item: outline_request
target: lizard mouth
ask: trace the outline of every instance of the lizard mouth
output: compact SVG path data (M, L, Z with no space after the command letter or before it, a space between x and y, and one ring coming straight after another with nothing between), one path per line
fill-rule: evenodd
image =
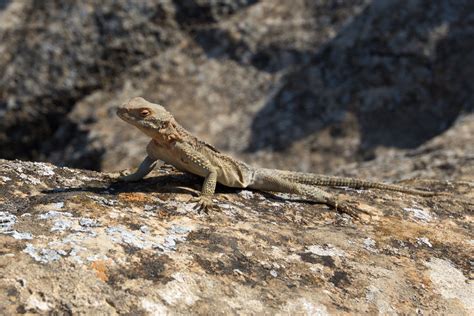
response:
M117 108L116 114L120 117L122 118L126 112L127 112L125 108L119 108L121 107Z
M118 108L116 112L117 116L124 121L130 124L139 128L148 128L151 126L148 126L147 122L145 122L141 120L137 120L130 112L127 108Z
M116 112L117 116L119 117L123 120L127 122L131 122L132 121L126 108L118 108Z

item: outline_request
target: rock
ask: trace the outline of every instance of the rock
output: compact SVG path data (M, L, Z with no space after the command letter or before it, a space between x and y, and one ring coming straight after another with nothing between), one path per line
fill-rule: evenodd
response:
M409 3L390 0L326 1L188 0L184 1L158 0L139 5L128 1L82 1L67 5L57 2L28 2L5 1L0 7L0 68L5 70L0 75L0 151L3 158L19 158L50 161L58 165L110 171L131 167L140 160L146 140L115 117L113 108L131 97L139 95L166 105L183 125L220 149L262 166L328 172L352 162L371 160L395 152L415 149L448 130L459 120L473 111L474 98L472 82L473 72L474 23L470 14L474 2L467 0L413 1Z
M311 56L308 62L287 72L278 90L254 116L248 151L258 152L266 148L279 150L284 152L282 165L298 165L300 169L313 170L325 165L328 171L336 164L343 165L352 160L370 160L381 155L382 149L414 149L447 130L462 116L473 111L474 97L472 82L469 78L474 72L474 56L468 53L474 46L474 23L466 12L472 12L474 1L448 2L413 1L409 6L406 2L381 0L374 1L359 14L354 16L338 34ZM302 156L300 151L311 150L312 156Z
M446 314L467 315L473 313L472 255L474 250L472 214L474 210L474 184L472 174L457 182L411 180L410 185L451 192L452 196L422 197L375 190L330 190L352 201L373 214L357 222L322 205L312 204L293 196L236 190L219 187L214 199L221 209L208 215L195 213L187 201L201 185L201 179L164 167L138 183L116 183L111 174L60 167L45 163L0 160L0 313L137 314L211 314L215 312L249 314L388 314ZM431 214L429 220L421 220L406 209L424 210ZM451 160L455 168L464 168L462 158L453 156ZM435 152L425 152L423 159L444 159ZM404 163L394 162L391 169L404 170ZM374 175L384 176L382 169Z

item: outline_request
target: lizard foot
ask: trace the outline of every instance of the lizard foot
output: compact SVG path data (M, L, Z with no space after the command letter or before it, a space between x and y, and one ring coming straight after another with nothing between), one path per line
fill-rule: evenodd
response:
M372 216L369 212L358 207L353 205L353 203L347 202L339 202L332 206L339 212L344 213L350 216L355 219L360 219L360 215L361 213L367 215L371 217Z
M208 214L210 210L215 209L216 207L213 202L211 197L209 196L205 196L201 195L190 200L191 203L196 203L196 204L193 209L200 213L203 211L207 214Z

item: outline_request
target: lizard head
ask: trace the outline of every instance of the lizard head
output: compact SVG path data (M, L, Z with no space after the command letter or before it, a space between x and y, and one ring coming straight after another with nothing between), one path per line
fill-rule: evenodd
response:
M146 101L144 98L136 97L129 100L129 101L118 107L117 114L120 118L126 122L135 126L147 135L153 138L167 130L168 127L173 120L173 117L163 106Z

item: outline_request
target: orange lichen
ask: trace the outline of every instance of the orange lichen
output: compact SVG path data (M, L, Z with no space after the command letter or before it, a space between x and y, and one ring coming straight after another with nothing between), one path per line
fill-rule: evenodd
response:
M95 271L97 278L105 282L108 281L107 268L107 262L103 260L98 260L91 263L91 268Z
M145 202L149 201L149 199L145 194L141 193L120 193L119 195L119 199L126 201L135 202Z

